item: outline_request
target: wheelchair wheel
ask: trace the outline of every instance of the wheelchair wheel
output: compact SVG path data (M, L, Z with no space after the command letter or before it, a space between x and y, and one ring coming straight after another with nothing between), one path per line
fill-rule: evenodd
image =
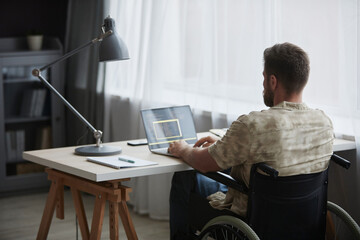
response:
M327 208L330 213L330 219L327 219L327 221L331 221L326 225L330 228L328 229L327 230L327 239L345 239L349 240L354 239L360 239L360 228L351 216L343 209L337 205L333 203L328 201L327 204Z
M224 240L231 239L246 240L244 239L253 240L260 240L256 234L245 222L238 218L231 216L219 216L209 221L203 228L198 238L202 240Z

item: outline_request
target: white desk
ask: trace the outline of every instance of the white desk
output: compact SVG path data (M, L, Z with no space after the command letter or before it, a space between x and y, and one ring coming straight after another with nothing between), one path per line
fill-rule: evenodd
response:
M177 159L172 157L164 156L151 153L146 145L133 147L127 145L126 141L109 143L105 145L121 146L123 154L129 155L138 158L153 161L158 163L158 165L121 169L115 169L86 161L86 157L74 155L74 151L75 147L70 147L32 151L23 152L23 158L32 162L49 167L47 170L48 177L52 182L38 233L37 239L46 239L50 227L53 214L56 208L56 216L62 220L64 217L64 211L63 194L64 186L70 186L79 222L81 233L83 239L100 239L103 218L106 201L109 201L110 220L110 233L111 239L118 239L118 216L120 216L126 232L128 239L138 239L125 202L129 200L128 194L132 190L120 183L134 177L145 176L187 170L191 168ZM89 231L80 192L85 192L90 193L96 196L91 231ZM355 149L355 143L347 140L336 139L334 143L334 151L342 151ZM210 133L200 133L199 137L208 135Z
M356 145L354 141L352 141L341 139L335 139L333 146L333 150L334 152L343 151L352 150L356 149Z
M54 169L97 182L143 176L180 171L189 169L189 166L174 158L159 155L151 153L146 145L133 147L126 144L126 141L109 143L107 145L121 146L123 154L129 155L134 157L151 161L158 162L158 165L155 165L146 167L122 169L118 170L86 161L85 157L73 154L75 147L70 147L24 152L23 157L27 160ZM335 139L334 146L334 151L342 151L355 149L355 142L341 139ZM207 135L209 133L201 133L199 136Z
M153 166L119 169L112 168L89 162L88 162L84 156L79 156L74 154L74 149L77 147L70 147L24 152L23 157L27 160L37 163L44 166L64 172L96 182L135 177L159 174L186 170L190 167L175 158L154 154L150 152L147 145L139 146L128 146L126 141L122 142L116 142L105 144L107 145L120 146L122 149L122 154L124 154L141 159L157 162L159 164Z

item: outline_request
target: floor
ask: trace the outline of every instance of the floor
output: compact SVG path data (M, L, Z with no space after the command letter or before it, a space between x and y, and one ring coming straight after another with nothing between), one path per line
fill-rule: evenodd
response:
M0 199L0 240L10 240L35 239L36 237L43 210L47 197L47 192L39 192L41 193L26 194L19 196L4 197ZM65 219L61 220L57 219L54 214L53 220L48 235L48 239L82 239L80 229L76 227L76 219L73 202L69 191L65 191L64 197L65 203ZM168 221L164 221L154 220L145 215L140 215L131 211L132 219L139 239L144 240L162 240L169 239L169 225ZM94 196L83 194L83 200L89 227L91 226L92 213L94 202ZM103 223L101 239L109 239L109 225L108 210L106 209ZM119 239L126 239L126 236L120 220L119 232Z

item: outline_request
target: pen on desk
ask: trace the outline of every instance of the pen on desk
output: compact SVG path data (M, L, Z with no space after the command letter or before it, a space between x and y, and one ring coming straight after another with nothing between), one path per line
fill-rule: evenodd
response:
M135 163L135 161L126 159L119 157L118 160L130 163Z

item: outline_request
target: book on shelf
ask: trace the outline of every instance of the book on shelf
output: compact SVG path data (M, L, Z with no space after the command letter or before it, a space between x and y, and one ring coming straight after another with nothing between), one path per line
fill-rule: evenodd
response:
M23 128L18 130L12 130L6 131L5 135L6 147L6 163L15 163L23 161L22 155L25 150L25 131ZM37 149L47 149L52 147L52 140L51 127L48 126L37 129L34 142L30 148Z
M22 154L25 148L25 131L23 130L14 130L10 131L6 131L6 150L7 162L9 163L14 162L18 162L23 160L22 158Z
M52 147L52 139L51 128L49 125L38 130L36 134L36 139L35 144L36 144L35 148L38 149L47 149Z
M15 162L16 160L16 136L14 131L7 131L6 134L6 156L7 162Z
M22 100L20 112L20 115L26 117L30 116L31 110L31 102L33 91L34 90L25 90L23 96L22 95Z
M44 106L45 102L46 94L47 93L45 89L39 89L37 90L36 91L36 96L34 112L34 116L42 116Z
M40 165L35 163L25 162L23 163L17 163L16 166L16 173L17 175L26 174L36 173L40 172L44 172L45 170L45 166Z
M23 95L21 107L20 111L20 115L24 117L37 117L42 116L47 92L46 89L28 89L26 90L25 90Z

